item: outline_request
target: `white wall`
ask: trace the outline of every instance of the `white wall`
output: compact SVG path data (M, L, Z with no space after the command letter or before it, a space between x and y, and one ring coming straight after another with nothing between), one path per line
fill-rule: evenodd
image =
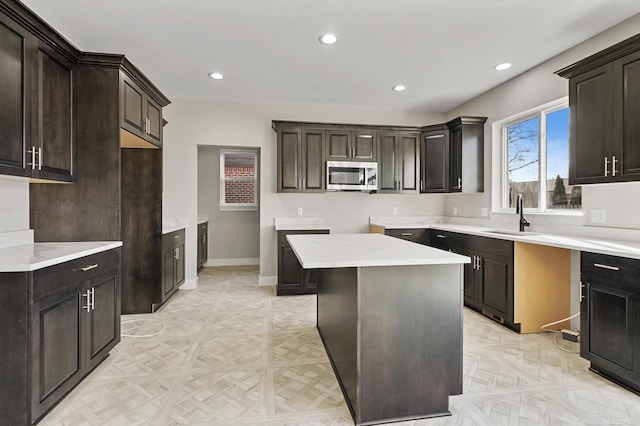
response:
M20 179L0 175L0 233L14 231L22 231L30 229L29 224L29 183L25 179L19 180Z
M255 264L260 255L260 216L259 211L220 211L219 207L220 199L220 146L198 146L198 215L209 215L208 235L208 266L243 264Z
M393 206L398 207L398 215L441 215L444 210L444 195L408 195L345 193L307 194L280 194L276 192L276 134L271 128L271 120L312 121L317 122L417 126L443 122L444 114L437 114L367 109L342 108L323 106L279 105L256 103L209 102L196 100L175 99L165 110L165 117L170 123L164 128L164 177L163 214L165 218L178 218L187 222L187 280L196 280L197 196L197 146L213 145L256 147L261 148L260 245L260 275L262 283L274 282L277 271L276 234L274 228L274 217L297 216L297 207L303 207L304 216L323 217L333 233L363 232L367 230L369 216L391 216Z
M554 72L618 42L637 34L640 24L640 14L569 50L454 109L446 114L447 118L463 115L479 115L488 116L485 132L485 194L452 194L447 196L446 205L446 214L451 215L454 207L458 208L458 215L469 218L479 218L482 206L491 210L492 184L496 179L492 172L492 122L497 121L557 99L568 96L568 81L554 74ZM533 216L529 217L533 230L551 231L608 237L623 237L622 228L640 230L637 213L640 209L640 183L621 183L623 184L583 185L583 216L571 218L565 217L554 218ZM590 211L595 209L604 210L606 215L606 224L595 227L590 220ZM503 221L514 227L517 219L514 214L507 217L503 215L493 215L495 221ZM624 232L625 238L640 238L640 232Z

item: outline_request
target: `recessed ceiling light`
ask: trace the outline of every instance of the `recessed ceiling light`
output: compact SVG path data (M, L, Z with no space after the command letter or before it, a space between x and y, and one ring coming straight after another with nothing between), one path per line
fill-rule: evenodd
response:
M392 88L392 90L399 92L406 90L406 86L402 85L397 85Z
M513 65L510 63L502 63L495 66L496 71L497 70L505 70L511 67Z
M210 78L217 80L220 80L224 78L224 77L221 73L217 72L212 72L208 74Z
M336 35L331 33L326 33L328 34L324 34L319 37L320 42L326 45L331 45L337 42L338 39Z

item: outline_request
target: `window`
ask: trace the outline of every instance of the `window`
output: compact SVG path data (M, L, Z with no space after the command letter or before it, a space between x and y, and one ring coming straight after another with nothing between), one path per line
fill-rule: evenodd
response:
M257 210L258 205L257 198L257 151L251 150L220 150L220 210Z
M577 211L581 210L581 187L568 185L569 157L569 112L567 103L563 100L506 120L501 124L502 138L502 188L501 209L515 209L517 194L522 194L525 208L540 212L555 213Z

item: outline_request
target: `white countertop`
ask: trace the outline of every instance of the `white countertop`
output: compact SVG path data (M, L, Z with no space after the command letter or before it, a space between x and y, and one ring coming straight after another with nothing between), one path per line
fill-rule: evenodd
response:
M408 221L390 221L372 218L370 224L392 229L430 228L473 235L555 247L631 258L640 259L640 243L628 241L614 240L608 240L596 238L568 236L530 232L519 232L515 230L505 230L474 226L452 224L436 223L418 220L414 222Z
M122 246L122 241L104 241L100 242L53 242L25 244L8 247L0 248L0 272L20 272L33 271L57 264L76 259Z
M304 269L351 267L389 266L418 265L454 264L470 263L470 258L392 237L380 234L314 234L310 235L288 235L287 239Z
M276 217L274 220L275 231L298 230L330 230L329 226L324 224L322 218L314 217Z

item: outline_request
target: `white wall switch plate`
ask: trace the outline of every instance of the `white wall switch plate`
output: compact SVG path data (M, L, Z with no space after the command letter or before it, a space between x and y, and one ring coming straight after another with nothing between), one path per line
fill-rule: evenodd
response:
M605 210L591 210L590 218L592 223L605 223L606 221L606 214Z
M488 215L488 209L486 207L482 207L481 210L480 215L483 217L487 217Z
M457 207L453 207L453 215L457 215L458 211Z
M303 214L303 209L302 207L298 207L297 210L297 214L298 216L302 216Z
M397 207L394 206L392 209L392 213L394 216L397 215Z

